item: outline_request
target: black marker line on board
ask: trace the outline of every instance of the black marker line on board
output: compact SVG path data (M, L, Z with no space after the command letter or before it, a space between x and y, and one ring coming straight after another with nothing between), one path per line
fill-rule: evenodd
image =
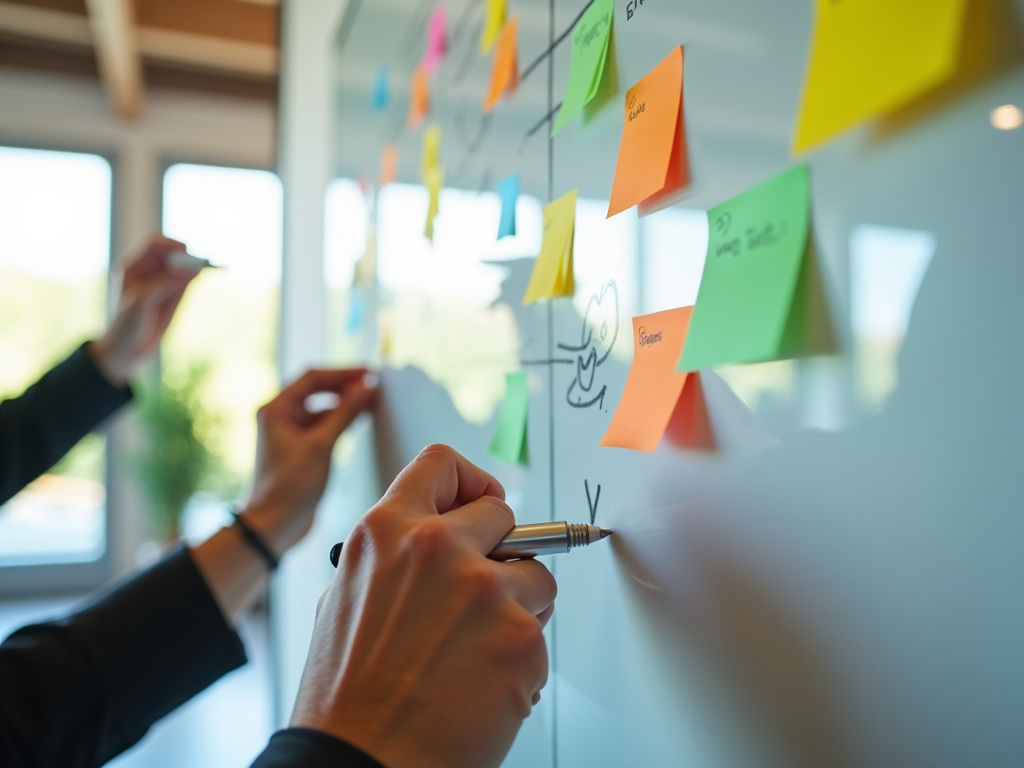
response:
M585 478L584 482L587 499L588 507L590 515L590 524L594 526L596 518L597 510L599 502L601 490L601 485L597 483L596 492L592 502L588 482Z

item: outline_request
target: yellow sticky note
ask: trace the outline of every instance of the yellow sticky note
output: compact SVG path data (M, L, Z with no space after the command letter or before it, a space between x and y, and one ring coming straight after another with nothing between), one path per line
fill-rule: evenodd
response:
M441 142L441 129L439 125L434 125L424 134L423 151L421 162L421 175L425 177L428 172L434 167L439 165Z
M444 180L444 172L439 166L435 165L424 174L424 183L429 193L429 199L427 215L424 233L425 237L432 240L434 233L434 223L439 211L439 199L440 193Z
M486 0L486 19L481 40L480 49L481 55L487 55L492 49L505 23L506 15L506 0Z
M518 88L520 79L518 67L517 51L518 39L518 18L514 17L505 25L497 45L488 91L483 109L484 114L490 113L504 94L513 92Z
M793 142L793 152L802 152L865 120L887 113L948 79L955 71L967 0L817 0L815 25L802 102Z
M578 190L574 190L543 208L544 231L541 251L535 262L529 285L523 299L524 305L543 299L573 295L575 286L573 260L576 206Z

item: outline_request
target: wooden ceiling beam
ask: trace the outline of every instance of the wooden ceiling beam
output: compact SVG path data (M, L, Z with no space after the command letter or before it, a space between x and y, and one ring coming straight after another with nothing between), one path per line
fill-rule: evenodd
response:
M142 67L134 27L132 0L86 0L99 71L108 97L119 116L129 120L136 118L141 113L143 97Z

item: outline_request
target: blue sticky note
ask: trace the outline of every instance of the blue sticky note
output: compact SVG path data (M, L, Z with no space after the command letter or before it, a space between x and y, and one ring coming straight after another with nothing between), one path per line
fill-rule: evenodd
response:
M348 335L355 335L361 330L363 322L364 306L364 298L362 290L353 290L350 296L349 311L346 327L346 331Z
M501 216L498 234L498 239L508 236L516 236L516 205L519 194L520 182L520 174L515 174L503 180L498 185L498 192L501 199Z
M382 65L377 72L373 96L373 108L378 111L385 109L389 103L388 84L388 68Z

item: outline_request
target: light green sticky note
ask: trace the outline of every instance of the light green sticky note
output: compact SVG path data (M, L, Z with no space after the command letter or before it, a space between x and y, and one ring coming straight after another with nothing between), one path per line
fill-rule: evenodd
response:
M595 0L573 28L570 72L561 108L552 131L552 136L560 132L598 93L605 78L607 55L613 27L614 0Z
M497 426L488 450L491 455L508 464L524 466L528 464L527 436L528 404L528 392L527 375L523 371L506 375L506 394L500 413Z
M802 164L742 194L708 212L710 236L704 271L685 346L676 370L694 371L720 365L764 362L832 351L835 343L816 258L810 221L809 172Z

